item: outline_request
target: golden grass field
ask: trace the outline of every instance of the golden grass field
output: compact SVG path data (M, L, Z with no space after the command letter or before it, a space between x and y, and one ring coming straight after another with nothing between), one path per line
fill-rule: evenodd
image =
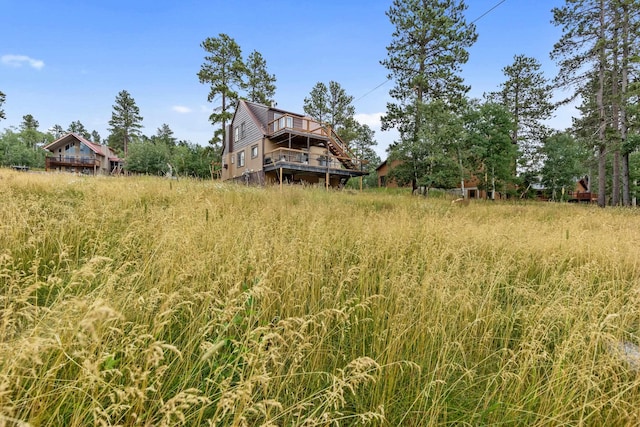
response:
M640 216L639 211L563 204L474 202L467 206L452 205L450 201L383 192L339 192L297 188L250 188L203 181L171 181L154 178L96 178L57 174L29 174L0 169L0 426L242 426L637 425L640 419L640 361L623 351L640 343Z

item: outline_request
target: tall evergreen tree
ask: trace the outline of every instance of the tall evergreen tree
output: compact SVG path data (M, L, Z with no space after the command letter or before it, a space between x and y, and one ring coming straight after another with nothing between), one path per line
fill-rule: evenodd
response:
M468 48L477 40L474 24L468 24L463 16L466 6L463 0L394 0L387 14L394 27L391 44L387 47L388 57L381 62L389 71L389 78L395 79L395 85L389 92L396 102L387 104L387 113L382 119L382 130L397 128L401 139L392 145L390 157L403 161L398 174L410 179L415 189L419 181L427 185L443 178L442 173L453 158L449 156L456 151L446 146L452 142L441 138L449 133L443 131L442 123L433 123L436 118L457 121L455 112L462 108L468 88L460 75L461 67L468 59Z
M248 57L246 65L247 81L245 85L247 92L247 99L253 102L269 105L273 102L276 88L275 83L276 79L274 74L269 74L266 67L266 61L260 53L254 50Z
M225 143L226 127L227 122L232 118L232 111L236 104L239 96L238 91L243 85L243 77L246 73L246 67L243 62L241 49L234 39L221 32L218 37L208 38L201 43L201 47L209 54L205 56L205 61L197 75L201 84L210 84L210 89L207 99L211 103L219 96L221 100L221 107L215 108L209 118L213 125L220 124L221 128L215 131L211 143L221 142Z
M93 130L90 135L91 138L90 139L91 141L97 144L100 144L101 142L101 138L99 134L96 130Z
M339 130L347 126L349 121L355 113L355 108L352 104L355 97L347 94L346 90L336 81L330 81L328 86L319 81L312 89L309 96L304 99L303 111L319 122L328 124L333 130Z
M304 100L303 108L304 112L317 121L321 123L326 123L329 119L329 106L328 108L329 99L328 88L322 81L315 84L310 93Z
M30 114L28 114L23 116L23 119L20 125L20 129L21 131L32 130L37 130L39 126L39 122Z
M597 131L598 155L598 205L604 208L606 199L606 185L607 171L606 164L608 149L606 138L605 83L607 63L606 45L609 25L605 0L565 0L565 6L553 9L553 23L562 28L563 33L560 39L554 46L551 57L556 60L560 68L555 82L558 86L569 87L583 87L588 84L592 76L592 70L596 70L596 108L598 120ZM569 99L574 99L578 92L574 96Z
M65 131L63 127L58 124L55 124L50 130L51 134L53 135L55 139L57 139L61 137L65 134Z
M554 108L551 100L553 95L551 86L540 70L542 66L537 59L523 55L516 55L512 64L502 69L507 80L500 85L500 90L490 95L490 99L503 105L512 115L514 122L514 126L511 136L512 142L517 145L520 151L520 170L526 174L535 174L541 166L540 149L543 141L549 130L543 122L551 117Z
M637 149L634 142L636 138L630 138L630 134L638 133L638 129L634 127L630 121L634 104L631 100L634 95L634 89L630 82L630 76L637 75L639 63L637 59L640 55L640 9L634 0L611 0L614 20L613 25L615 35L613 42L620 56L619 67L613 67L617 70L613 78L615 82L619 82L619 96L614 97L614 102L620 105L616 108L619 112L618 129L620 143L618 147L621 164L622 202L623 206L631 206L629 157L632 152Z
M39 123L31 114L26 114L28 115L24 115L21 123L19 127L20 129L19 137L22 141L26 147L35 149L44 139L44 134L38 131Z
M155 143L159 142L165 145L172 147L176 145L176 139L173 131L168 124L164 123L158 128L155 136L153 139Z
M5 119L6 117L5 113L2 107L6 100L6 96L1 90L0 93L0 120Z
M87 139L88 139L92 138L90 134L83 124L82 124L80 120L76 120L71 122L68 128L68 132L72 132L77 134Z
M126 157L128 153L128 145L132 136L139 136L143 118L140 114L140 111L134 100L126 90L122 90L117 94L113 108L112 116L109 122L109 130L111 134L108 139L110 148L121 149Z

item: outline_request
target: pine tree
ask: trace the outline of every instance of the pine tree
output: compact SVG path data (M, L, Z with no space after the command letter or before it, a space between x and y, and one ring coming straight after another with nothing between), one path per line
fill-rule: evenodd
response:
M55 139L57 139L61 137L65 134L65 131L63 127L58 124L56 124L51 128L51 132Z
M304 99L303 109L305 113L320 123L326 123L329 119L329 109L328 105L329 101L329 96L327 87L323 82L319 82L314 85L309 96Z
M156 134L153 138L154 142L159 142L165 145L172 147L176 145L176 138L174 137L174 133L171 129L168 124L164 123L157 130Z
M596 70L596 108L598 120L597 131L598 157L598 205L604 208L606 199L606 179L607 175L606 164L608 149L606 137L605 84L607 61L606 47L609 24L607 17L605 0L566 0L565 6L553 9L553 23L562 28L563 33L560 39L554 46L551 57L556 60L560 68L555 81L556 85L564 87L579 87L587 85L593 75L591 70ZM580 92L576 91L574 96L568 99L573 99Z
M463 0L394 0L387 14L395 28L391 44L387 47L388 58L380 62L389 70L389 78L395 79L395 85L389 92L396 102L387 104L387 113L382 119L382 130L397 128L401 139L392 145L390 156L403 162L396 173L416 188L419 182L428 187L433 183L449 181L446 170L453 163L455 168L455 151L446 146L452 142L441 138L456 126L457 118L455 112L462 109L468 89L460 75L461 67L469 59L467 50L477 39L475 27L465 21L464 14L466 6ZM452 120L452 127L435 120Z
M32 130L37 130L39 126L39 122L30 114L28 114L23 116L23 119L20 125L20 129L21 131Z
M551 101L553 95L551 86L540 70L542 66L537 59L523 55L516 55L512 65L503 68L503 72L507 80L501 84L498 92L490 94L489 99L503 105L511 114L514 120L514 127L511 134L512 142L520 148L520 166L523 173L530 175L536 173L541 166L540 151L543 140L550 131L543 122L551 117L554 107Z
M248 57L246 65L247 73L247 81L245 85L248 100L266 105L270 105L273 101L276 89L275 82L276 80L275 75L268 73L266 66L266 61L259 52L254 50Z
M97 144L100 144L101 142L101 138L99 134L96 130L93 130L90 135L91 139L91 141Z
M348 120L355 115L355 107L352 105L354 97L347 94L346 90L337 82L331 80L328 86L319 81L311 90L309 97L305 98L303 108L306 113L313 118L321 123L328 124L333 129L338 131L348 125Z
M225 143L226 124L232 117L232 111L236 104L239 96L237 91L243 87L243 77L246 73L246 67L242 59L241 49L234 39L221 32L217 38L208 38L201 43L201 47L210 55L205 55L205 61L202 65L198 75L200 83L210 83L210 89L207 100L212 103L217 97L221 97L221 106L215 109L209 118L213 125L220 124L221 128L215 131L211 143L221 142Z
M36 148L38 144L42 142L44 138L42 133L38 131L39 123L31 114L26 114L28 115L24 115L21 123L19 127L20 129L20 138L26 147L32 148Z
M113 108L112 117L109 121L109 130L111 134L108 139L109 146L115 149L121 149L126 157L128 153L128 145L131 140L132 136L139 136L143 118L140 114L139 109L131 95L126 90L122 90L117 94Z
M79 135L85 138L86 139L90 139L91 137L90 133L89 133L85 127L80 121L81 120L77 120L72 122L71 122L68 128L68 132L71 132Z
M620 66L618 70L616 81L620 81L619 96L613 99L619 104L619 131L620 143L619 147L621 159L622 203L625 207L631 205L630 175L629 162L630 154L637 149L635 141L637 140L633 135L638 133L638 129L631 124L630 119L633 115L634 103L630 101L634 95L634 91L630 81L630 76L638 74L638 63L637 59L640 55L639 43L640 35L640 13L636 2L632 0L614 0L610 3L615 11L614 15L615 21L613 27L619 31L614 41L620 53Z

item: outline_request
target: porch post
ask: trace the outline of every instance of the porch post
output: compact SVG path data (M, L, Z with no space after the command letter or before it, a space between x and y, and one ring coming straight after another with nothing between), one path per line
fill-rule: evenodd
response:
M329 172L329 161L330 163L329 152L328 144L327 142L326 159L326 167L325 186L325 187L328 192L329 186L329 181L330 177Z

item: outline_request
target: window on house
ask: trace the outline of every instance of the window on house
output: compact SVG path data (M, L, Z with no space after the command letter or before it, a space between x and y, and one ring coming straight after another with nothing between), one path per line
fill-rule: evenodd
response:
M245 163L245 154L244 150L237 153L237 161L238 167L243 167Z
M240 126L240 138L243 139L244 139L246 134L245 129L245 122L242 122Z
M240 141L239 140L239 128L237 125L234 129L234 142Z
M251 157L254 158L258 157L258 146L257 144L251 147Z
M234 164L235 162L235 156L231 155L231 164Z

